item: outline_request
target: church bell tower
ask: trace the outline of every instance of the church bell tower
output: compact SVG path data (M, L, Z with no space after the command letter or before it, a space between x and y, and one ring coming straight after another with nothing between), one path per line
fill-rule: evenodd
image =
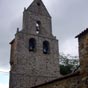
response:
M52 35L52 26L51 17L46 8L41 0L34 0L30 6L26 9L25 7L23 14L23 24L22 29L20 32L18 28L15 37L15 39L10 42L11 46L11 52L10 63L11 67L10 76L10 88L30 88L37 85L48 82L57 78L60 76L59 69L59 56L58 45L58 41L55 36Z

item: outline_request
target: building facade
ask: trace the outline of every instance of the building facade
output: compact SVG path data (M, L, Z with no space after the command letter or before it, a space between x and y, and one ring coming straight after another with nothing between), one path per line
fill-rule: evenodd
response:
M29 88L33 86L39 85L40 84L45 83L60 77L59 66L59 56L58 45L58 41L54 35L53 37L52 30L52 24L51 17L48 12L46 8L41 0L34 0L33 3L26 9L25 7L23 14L23 24L21 32L17 27L17 33L15 35L15 39L10 42L11 46L11 55L10 62L11 66L10 77L10 88Z
M24 8L23 17L23 22L22 29L20 32L18 27L17 29L17 33L15 34L15 38L10 42L11 46L11 51L10 62L11 68L10 73L10 77L9 88L88 88L88 29L84 30L84 31L75 37L78 38L79 46L79 50L80 66L80 70L77 70L77 71L63 77L62 78L60 74L59 61L59 54L58 41L54 35L53 37L52 30L52 24L51 17L46 8L41 0L34 0L30 6L26 9L27 8Z

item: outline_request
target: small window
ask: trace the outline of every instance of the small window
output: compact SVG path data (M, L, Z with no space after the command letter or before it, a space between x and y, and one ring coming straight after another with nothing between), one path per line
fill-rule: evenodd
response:
M29 51L35 51L36 46L36 42L34 38L31 38L29 41Z
M40 3L38 1L37 5L40 6Z
M10 62L11 67L14 63L13 61L10 61Z
M37 21L36 24L36 33L39 34L40 30L41 23L39 22L41 21Z
M48 41L44 41L43 44L43 53L45 54L49 54L50 49L49 48L49 42Z

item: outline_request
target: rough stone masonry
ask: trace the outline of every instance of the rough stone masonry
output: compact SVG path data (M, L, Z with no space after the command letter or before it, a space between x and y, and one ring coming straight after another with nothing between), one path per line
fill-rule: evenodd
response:
M10 62L11 66L10 77L10 88L29 88L33 86L39 85L40 84L45 83L60 77L59 66L59 56L58 45L58 41L54 35L53 37L52 30L52 24L51 17L46 8L41 0L34 0L30 6L26 9L25 7L23 14L23 24L22 29L20 32L18 28L17 31L17 33L15 35L14 41L13 39L10 44L11 44L11 55Z

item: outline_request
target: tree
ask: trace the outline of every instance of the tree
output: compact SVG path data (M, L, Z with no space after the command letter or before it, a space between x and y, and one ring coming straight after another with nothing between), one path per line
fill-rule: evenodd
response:
M69 55L60 54L59 60L60 62L60 73L63 75L65 75L73 72L79 65L79 60L77 56L72 56L68 54Z

